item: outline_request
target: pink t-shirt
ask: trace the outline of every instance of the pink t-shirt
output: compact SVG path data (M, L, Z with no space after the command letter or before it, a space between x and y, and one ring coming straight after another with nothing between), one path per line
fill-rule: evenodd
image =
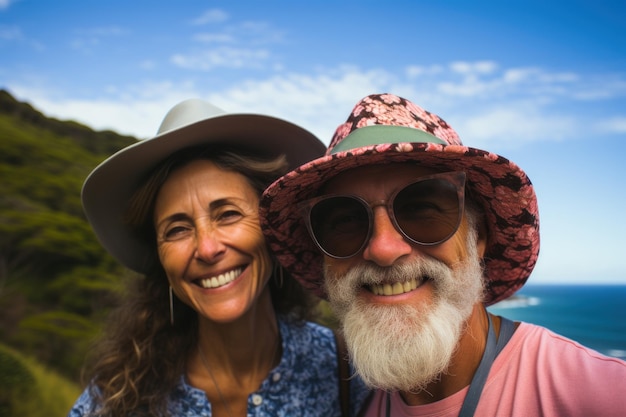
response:
M553 417L626 417L626 362L602 355L575 342L539 326L522 322L506 346L496 359L490 372L474 416L534 417L538 416ZM391 415L396 417L407 416L418 416L457 417L467 392L466 388L453 395L435 403L413 407L406 405L398 393L391 393ZM385 416L385 393L380 391L375 393L365 417Z

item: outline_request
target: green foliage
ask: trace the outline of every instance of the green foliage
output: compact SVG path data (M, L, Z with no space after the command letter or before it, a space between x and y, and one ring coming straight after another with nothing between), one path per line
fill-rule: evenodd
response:
M79 386L65 379L28 358L7 347L0 345L0 417L8 416L17 417L37 417L43 415L54 417L65 417L80 393Z
M0 312L0 340L76 380L89 342L99 330L101 321L119 288L124 271L101 247L83 214L80 199L82 183L90 171L112 153L137 141L111 132L97 132L77 123L47 118L27 104L18 102L5 91L0 90L0 177L2 181L0 192Z
M102 257L102 250L85 220L62 212L39 209L30 211L21 211L7 210L0 214L0 252L12 270L24 270L34 273L44 272L48 275L67 270L68 265L97 265Z
M0 416L17 416L20 408L24 402L30 402L29 397L35 394L34 385L34 377L23 363L13 354L8 350L0 349Z

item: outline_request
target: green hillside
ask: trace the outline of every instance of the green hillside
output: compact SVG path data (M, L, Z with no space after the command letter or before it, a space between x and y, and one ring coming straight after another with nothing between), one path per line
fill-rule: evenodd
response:
M77 384L62 377L57 373L51 371L36 361L0 344L0 417L38 417L44 415L52 417L65 417L80 393L80 388Z
M0 175L1 181L0 202L0 319L0 341L77 383L87 344L98 330L101 317L105 314L124 272L100 246L83 215L80 202L80 191L84 178L98 163L117 150L135 142L135 138L122 136L109 131L98 132L77 123L48 118L28 104L16 101L7 91L0 90Z

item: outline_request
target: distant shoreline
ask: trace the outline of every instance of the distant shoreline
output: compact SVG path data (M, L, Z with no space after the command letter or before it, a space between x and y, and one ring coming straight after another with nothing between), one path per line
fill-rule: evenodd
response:
M626 301L626 284L579 284L553 284L536 283L526 285L518 292L507 299L488 307L489 311L497 315L505 316L512 320L540 325L603 354L626 360L626 323L623 319Z
M518 308L538 305L540 302L539 298L520 294L516 294L512 296L495 304L490 307L499 308Z

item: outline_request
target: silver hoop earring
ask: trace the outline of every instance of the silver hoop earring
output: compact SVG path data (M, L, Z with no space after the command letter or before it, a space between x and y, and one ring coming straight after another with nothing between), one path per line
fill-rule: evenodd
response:
M173 327L174 323L174 318L173 299L173 290L171 286L169 286L169 299L170 319L170 323Z

